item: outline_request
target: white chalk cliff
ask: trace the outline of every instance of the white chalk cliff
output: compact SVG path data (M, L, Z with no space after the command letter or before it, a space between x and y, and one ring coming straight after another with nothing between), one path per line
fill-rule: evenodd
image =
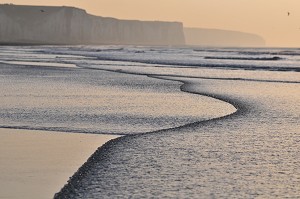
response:
M265 40L260 36L255 34L247 33L236 31L224 30L216 29L194 28L184 28L185 38L187 46L188 45L213 46L220 47L258 47L265 46Z
M33 6L10 5L0 5L0 43L5 44L127 44L150 45L181 45L185 43L182 23L178 22L140 21L134 20L121 20L90 15L81 9L70 7Z

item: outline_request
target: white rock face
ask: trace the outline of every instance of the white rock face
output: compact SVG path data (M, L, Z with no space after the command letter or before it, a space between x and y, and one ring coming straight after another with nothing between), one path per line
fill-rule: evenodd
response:
M155 21L151 22L130 20L120 20L112 18L107 18L90 15L83 10L77 8L67 7L33 6L27 6L7 5L0 5L0 43L5 44L128 44L151 45L183 45L185 42L182 23L176 22L163 22Z
M224 47L258 47L265 46L265 41L261 36L254 34L247 33L235 31L225 30L214 29L194 28L184 28L185 38L186 40L186 44L191 45L209 46Z

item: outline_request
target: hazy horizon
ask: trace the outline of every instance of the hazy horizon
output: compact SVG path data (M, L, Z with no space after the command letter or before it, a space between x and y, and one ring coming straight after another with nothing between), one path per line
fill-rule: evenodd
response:
M225 1L217 0L188 0L184 1L178 0L164 0L162 3L157 0L146 0L142 1L136 0L101 0L97 1L89 0L82 1L74 0L68 0L54 1L46 0L42 2L33 0L18 0L6 1L0 0L0 4L10 3L20 5L32 5L71 6L84 9L89 13L99 16L112 17L123 19L152 20L167 21L182 21L185 27L194 27L214 29L221 29L245 32L257 34L263 37L266 41L266 46L277 47L300 47L300 24L298 21L300 14L296 12L300 5L300 0L273 0L272 3L268 2L263 2L259 0L229 0ZM290 14L288 17L288 11Z

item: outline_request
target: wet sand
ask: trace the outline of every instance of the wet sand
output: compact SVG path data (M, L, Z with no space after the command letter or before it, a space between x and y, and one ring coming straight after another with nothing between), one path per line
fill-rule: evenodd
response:
M111 139L118 137L114 135L94 135L88 134L66 133L39 131L4 129L0 129L0 138L1 142L0 149L0 198L12 199L13 198L27 198L34 199L53 198L54 194L60 190L67 181L88 158L93 154L96 149Z
M150 54L143 53L139 59L139 51L132 51L131 47L118 50L119 58L107 65L99 58L109 55L99 50L90 49L86 52L81 48L74 52L73 48L64 48L59 52L51 49L43 52L90 56L92 53L98 60L72 60L68 62L79 65L77 69L6 65L1 65L3 102L0 116L4 127L12 126L36 128L55 129L59 131L105 133L110 129L117 134L121 133L127 135L106 144L98 150L93 155L71 178L68 184L56 194L55 198L197 198L276 198L300 198L299 181L300 177L299 144L299 74L294 71L294 64L299 68L298 62L294 62L295 52L287 51L293 55L285 61L267 62L269 66L254 61L243 63L230 59L230 64L220 61L220 66L225 69L191 68L176 68L182 64L186 66L195 64L193 58L209 54L219 57L223 51L217 50L212 53L210 49L198 54L192 49L187 50L181 49L162 50L144 49ZM154 60L151 67L132 66L133 61L145 63L144 59ZM169 59L174 60L173 65L166 68L158 67L153 63L163 63ZM181 91L194 94L189 96L195 97L193 101L185 100ZM207 67L214 63L199 58L196 63L203 63ZM256 50L251 49L249 57L258 56ZM232 49L226 52L224 56L232 58ZM239 57L244 50L236 49L235 55ZM122 62L127 55L131 64ZM261 54L268 57L274 50ZM108 57L113 59L116 54L115 50ZM16 57L20 61L25 60L24 55ZM290 72L271 71L285 69ZM248 66L254 67L251 71L246 70ZM203 103L202 97L205 97L208 103ZM41 159L50 156L45 153ZM235 113L231 112L232 108L237 109ZM281 55L287 57L285 50ZM229 70L234 66L237 70ZM206 114L214 114L210 118Z
M233 114L224 117L198 122L175 128L131 136L125 136L109 143L95 153L89 161L79 169L69 182L54 198L68 198L176 198L299 198L300 194L299 180L300 174L299 147L299 103L300 99L298 94L299 88L298 84L262 82L254 82L231 80L183 79L171 78L185 83L181 87L182 91L214 97L234 105L238 110ZM171 77L160 77L169 79Z

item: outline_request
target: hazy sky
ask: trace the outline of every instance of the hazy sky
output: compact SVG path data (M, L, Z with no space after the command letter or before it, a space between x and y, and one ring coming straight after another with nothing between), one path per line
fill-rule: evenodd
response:
M41 0L9 0L11 1L0 0L0 3L27 4L36 5L56 5L58 6L65 5L83 8L92 14L102 16L107 16L125 19L158 20L171 21L182 21L186 27L196 27L211 28L235 30L259 34L265 38L268 46L283 46L300 47L300 0ZM290 17L286 14L290 11Z

